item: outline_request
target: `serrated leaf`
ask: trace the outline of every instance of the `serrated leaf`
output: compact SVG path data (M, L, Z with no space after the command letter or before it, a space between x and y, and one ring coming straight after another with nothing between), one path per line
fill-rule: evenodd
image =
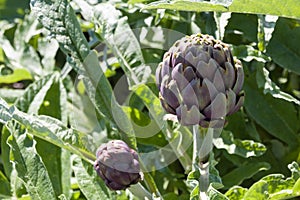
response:
M292 163L288 165L289 170L293 173L292 174L291 178L294 180L298 180L300 177L300 168L297 162L292 162Z
M67 0L60 0L56 1L48 0L31 0L30 4L32 12L34 12L43 26L50 31L52 36L59 42L60 47L66 54L83 61L89 52L89 47L87 42L81 30L79 23L73 10Z
M213 139L213 143L216 148L220 149L224 149L230 154L235 154L243 157L246 158L254 156L260 156L265 153L266 149L266 148L263 144L250 140L246 140L234 139L233 135L231 132L227 131L223 131L220 137L218 138Z
M75 156L73 158L73 168L76 179L79 185L79 187L85 196L88 200L101 199L110 199L111 196L109 191L102 180L99 178L97 174L92 165L86 162L81 160L79 157Z
M300 18L300 2L296 0L288 0L284 1L276 0L265 1L255 0L234 0L231 5L225 6L221 4L216 1L216 3L201 1L173 0L162 0L160 1L156 1L145 6L143 9L167 9L189 11L204 12L208 11L227 12L246 13L275 15L280 16L294 18Z
M62 148L64 148L80 156L90 162L90 160L95 160L94 152L96 149L94 145L90 136L77 131L76 130L67 128L62 122L54 118L47 116L37 116L29 115L25 113L20 111L14 106L9 108L5 107L5 103L0 97L0 119L7 119L4 113L8 113L9 116L8 121L13 119L26 128L29 132L35 136L43 139Z
M300 70L298 66L300 59L299 47L300 43L298 39L300 36L300 24L299 20L295 20L282 18L278 18L272 37L268 44L267 49L267 54L269 54L273 60L277 63L282 67L292 71L295 73L300 74Z
M14 164L20 178L22 179L30 196L35 199L55 199L55 193L52 185L47 171L40 157L35 150L35 141L29 138L27 134L22 134L17 139L12 136L9 138L8 142L11 148L11 159Z
M126 115L116 101L111 88L107 79L104 75L100 67L96 53L89 50L88 44L81 30L74 12L67 0L54 1L46 0L32 0L31 4L33 12L38 16L40 21L43 25L46 28L54 35L64 53L71 56L68 57L68 62L78 71L83 65L85 68L87 77L83 78L87 89L89 88L88 94L91 100L100 114L104 114L110 120L118 125L122 131L121 137L132 147L136 149L136 143L130 122Z
M85 19L94 21L94 23L98 26L98 30L96 30L104 41L106 45L110 48L115 56L118 60L129 81L129 85L130 87L136 84L141 83L145 83L149 77L151 73L151 68L143 63L145 63L141 49L138 41L134 33L131 29L127 21L127 17L123 17L121 12L114 7L111 3L102 3L92 6L80 0L75 1L83 11L84 17ZM111 12L107 12L108 9Z
M292 176L286 179L283 178L285 177L281 174L272 174L264 177L260 180L252 185L244 195L244 199L256 199L261 200L268 199L272 200L281 199L288 199L294 197L299 197L300 195L300 191L295 189L300 186L299 185L299 180L300 180L298 176L300 171L299 165L295 162L294 162L289 165L289 167L292 173Z
M277 98L282 99L286 101L296 103L294 104L300 105L300 101L295 98L291 95L285 92L281 91L281 89L270 79L269 75L269 71L263 67L258 67L257 70L256 75L257 83L259 88L263 88L264 94L270 93L274 98Z
M9 84L24 80L32 80L32 77L30 73L27 69L23 68L17 68L19 69L15 69L12 74L6 75L4 76L0 76L0 84Z
M73 129L70 129L64 126L61 121L57 120L57 119L46 116L31 116L16 109L14 109L13 113L13 117L17 122L21 124L31 132L34 135L60 147L67 149L74 153L82 156L82 158L94 160L95 157L93 153L95 149L90 137L87 135L79 132Z
M226 189L227 188L232 187L232 186L241 184L243 181L244 180L250 178L257 173L258 173L263 170L267 170L270 168L270 164L266 162L254 162L256 163L250 162L246 162L236 168L232 170L232 171L222 177L222 181Z

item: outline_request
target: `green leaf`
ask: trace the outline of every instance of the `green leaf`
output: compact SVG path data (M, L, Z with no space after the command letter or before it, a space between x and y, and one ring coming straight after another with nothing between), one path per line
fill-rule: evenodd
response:
M54 70L56 60L55 59L59 45L57 41L53 39L49 41L49 39L47 38L39 38L38 41L38 51L41 55L42 57L41 62L43 66L44 71L51 72ZM51 51L48 50L51 49Z
M50 143L39 138L35 138L36 143L37 141L36 148L37 152L43 161L44 165L48 172L49 176L49 177L53 185L53 188L55 192L55 196L59 196L62 192L62 185L61 178L62 180L61 167L62 162L61 158L61 148ZM67 162L67 160L63 161L63 162Z
M295 162L292 163L288 165L288 166L291 172L292 172L292 176L286 179L283 178L285 177L281 174L273 174L266 176L251 186L247 192L245 194L244 198L247 199L270 199L274 200L279 199L285 199L300 196L300 191L295 189L300 186L299 185L300 176L300 170L299 165Z
M158 130L160 130L156 123L152 120L145 114L139 110L131 107L127 107L123 106L122 108L127 115L132 121L132 125L135 131L135 134L138 141L139 142L143 144L153 145L158 147L159 148L164 146L168 144L161 132Z
M30 73L27 69L23 68L18 68L14 70L12 74L7 75L3 76L0 76L0 84L9 84L24 80L32 80L32 77Z
M264 1L256 0L234 0L230 6L226 7L220 4L216 4L204 1L200 2L191 1L183 0L163 0L159 1L156 1L145 6L143 9L167 9L189 11L204 12L208 11L229 12L243 13L264 14L274 15L293 18L300 18L300 2L297 0L285 0L287 1L275 0Z
M24 9L26 9L29 7L28 4L29 0L17 0L13 2L8 0L1 0L0 3L0 18L1 20L4 19L10 20L16 17L22 17L23 14L24 16Z
M79 157L75 156L73 158L73 168L75 176L81 190L85 196L88 200L101 199L110 199L111 195L104 183L98 176L92 165L86 162L81 160Z
M253 60L253 59L258 61L264 63L267 61L270 61L270 58L263 54L262 53L262 52L249 45L240 45L238 46L232 46L232 54L238 58L239 59L241 59L247 62L249 62Z
M257 30L258 24L258 20L257 15L249 15L234 13L232 13L227 25L226 24L223 41L227 43L234 44L234 45L249 44L255 42L257 42L257 36L258 28ZM243 22L247 21L247 23Z
M210 200L229 200L227 197L218 191L213 187L210 185L207 192L208 196Z
M269 77L269 71L263 67L258 67L257 70L256 76L258 87L264 89L264 94L270 93L274 98L284 99L283 100L294 103L300 105L300 101L295 98L289 94L282 91L280 89Z
M67 0L60 0L56 1L48 0L31 0L31 9L37 16L41 24L47 29L51 32L51 36L56 39L59 43L60 47L64 52L66 54L83 61L89 52L89 47L87 42L81 30L79 23L73 10L71 6Z
M235 186L231 188L225 193L225 196L229 198L231 200L243 200L243 198L248 189L238 186Z
M1 98L0 99L0 123L3 123L4 124L12 119L12 116L10 110L9 112L9 107L7 103Z
M18 98L24 94L24 90L20 89L13 89L5 88L1 88L0 91L0 97L4 99L6 102L10 103L14 103L17 99Z
M77 131L76 130L67 128L62 122L54 118L47 116L37 116L29 115L25 113L20 111L14 106L8 109L7 104L5 107L5 103L0 97L0 119L4 120L4 124L8 121L13 119L26 128L33 135L67 150L81 156L84 159L88 161L95 160L94 152L96 149L94 145L90 136Z
M11 135L8 142L11 148L11 159L14 164L19 176L23 181L30 196L35 199L55 199L55 193L52 185L47 171L40 157L36 152L35 147L35 141L26 134L22 134L17 139Z
M300 36L300 24L299 20L295 20L282 18L278 18L272 37L267 47L267 54L270 55L273 60L282 67L286 69L290 70L299 75L300 73L300 68L297 66L300 61L300 56L299 47L300 43L298 39Z
M225 188L229 188L235 185L239 185L240 184L246 179L250 178L261 171L270 169L270 164L266 162L246 162L236 168L227 174L222 177L223 185L224 183Z
M42 101L42 104L35 104L38 107L38 114L41 115L47 115L55 118L61 120L64 125L67 125L67 108L66 110L67 98L66 89L65 89L61 79L57 76L59 74L55 74L53 78L54 79L52 84L48 91L44 91L47 93L42 95L38 94L41 98L40 101ZM44 88L41 88L40 93L42 92ZM33 99L37 100L37 96ZM33 103L34 104L34 100L31 104Z
M165 128L166 120L164 119L165 113L162 108L160 102L158 98L151 90L146 84L140 84L132 88L136 95L140 97L148 109L150 114L154 121L160 129L156 130L157 132L161 130L169 144L162 148L169 149L173 149L173 153L170 152L166 158L174 159L174 155L178 158L184 167L187 168L191 166L191 159L186 150L191 146L192 142L192 135L190 131L187 127L179 126L177 123L176 128L167 127L168 129ZM169 153L169 150L165 151Z
M2 171L0 171L0 186L1 184L0 191L0 199L2 195L3 196L8 196L12 195L10 193L11 189L10 188L10 184L8 180L4 174L3 175Z
M126 114L116 100L111 87L107 79L104 75L99 64L97 55L95 51L91 51L84 61L83 65L86 71L86 76L84 77L84 81L86 88L89 88L87 92L91 100L94 104L98 112L106 117L114 123L120 128L121 132L121 136L124 141L133 148L136 148L136 140L134 135L134 131L132 126L130 118L128 118Z
M46 95L48 91L53 83L54 79L58 77L60 75L57 73L56 73L45 76L29 85L24 92L24 94L16 100L15 104L18 109L25 112L37 114L40 107L43 102Z
M291 178L296 181L297 180L300 178L300 168L297 162L292 162L292 163L288 165L289 170L293 173L292 174Z
M36 17L31 14L27 14L29 15L25 15L24 18L21 23L18 23L17 26L16 30L14 34L14 41L13 45L16 51L25 49L31 38L36 35L40 33L42 31L37 28L39 24L37 20L36 21Z
M149 66L144 65L145 62L143 56L139 43L134 33L131 29L127 21L127 17L122 17L122 13L118 10L110 3L100 3L95 6L91 6L83 1L75 1L83 11L84 18L88 20L92 20L99 28L95 31L98 32L105 43L112 51L115 56L118 60L129 81L129 85L130 87L136 84L141 83L145 83L151 74L151 70ZM108 9L111 12L107 12Z
M266 130L272 135L278 138L288 144L292 147L298 146L299 138L297 135L297 132L300 124L295 122L299 121L299 117L295 108L294 104L278 98L274 98L269 94L265 94L257 87L256 83L255 76L251 75L248 79L245 80L244 89L247 96L252 98L245 98L245 102L244 105L248 114L261 126Z
M93 153L95 149L90 137L86 134L81 133L73 129L70 129L64 126L61 121L57 120L57 119L46 116L31 116L19 111L16 108L13 112L13 117L17 122L21 124L31 132L34 135L60 147L67 149L72 152L79 155L83 158L87 160L94 160L95 157Z
M231 132L227 131L223 131L220 137L213 140L214 146L218 149L224 149L230 154L235 154L243 157L246 158L254 156L259 156L263 154L264 154L267 149L266 148L263 144L250 140L246 140L234 139L233 135Z
M61 149L61 179L62 191L63 193L66 197L66 199L70 199L72 194L71 193L71 184L72 170L71 157L71 153L68 151L64 149Z
M10 132L5 125L2 129L1 135L0 140L1 138L1 143L0 147L1 151L1 157L3 164L4 171L7 177L10 177L12 170L12 164L10 162L10 157L9 159L10 152L10 148L7 142L8 137L12 134Z

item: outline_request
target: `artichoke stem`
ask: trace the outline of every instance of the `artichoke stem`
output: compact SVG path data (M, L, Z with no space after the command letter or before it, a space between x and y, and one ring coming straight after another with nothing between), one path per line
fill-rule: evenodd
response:
M199 199L204 200L209 199L207 193L209 185L209 156L211 149L212 151L213 143L212 145L213 133L214 132L213 128L208 128L208 129L197 126L199 125L194 125L193 128L193 170L199 170L200 174L199 181Z

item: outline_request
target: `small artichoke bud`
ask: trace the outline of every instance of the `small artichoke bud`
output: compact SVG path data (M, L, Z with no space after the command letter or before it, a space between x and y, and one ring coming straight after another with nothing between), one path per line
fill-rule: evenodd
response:
M228 45L218 40L215 40L212 36L200 34L193 35L184 37L176 42L164 55L163 60L159 65L156 71L156 80L160 95L160 100L163 107L168 113L176 115L179 121L183 125L200 125L204 127L219 127L223 125L225 121L225 117L235 112L243 105L244 99L244 94L241 90L243 85L244 77L243 69L239 60L234 60Z
M96 156L97 158L95 162L94 167L98 174L104 181L109 188L113 190L122 190L128 188L132 184L136 184L141 180L141 176L139 163L138 156L135 150L129 148L127 144L120 140L112 140L107 143L103 144L97 149Z

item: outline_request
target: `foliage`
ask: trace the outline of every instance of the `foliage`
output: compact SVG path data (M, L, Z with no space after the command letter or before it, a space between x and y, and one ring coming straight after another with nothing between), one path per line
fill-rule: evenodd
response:
M167 199L197 199L199 187L197 180L200 174L192 170L192 138L191 127L182 126L168 119L173 117L165 114L161 107L155 82L155 70L165 51L180 37L200 32L209 34L231 45L233 54L242 61L245 74L245 103L242 109L228 118L221 135L214 138L215 147L210 156L210 181L209 194L212 199L286 199L300 196L300 77L299 63L300 29L299 2L295 0L249 1L228 0L224 1L153 1L138 0L122 1L118 0L105 2L88 0L45 0L17 1L0 0L0 133L0 199L141 199L145 197ZM96 148L101 144L113 139L122 139L139 153L144 180L124 191L112 192L97 175L93 168Z

